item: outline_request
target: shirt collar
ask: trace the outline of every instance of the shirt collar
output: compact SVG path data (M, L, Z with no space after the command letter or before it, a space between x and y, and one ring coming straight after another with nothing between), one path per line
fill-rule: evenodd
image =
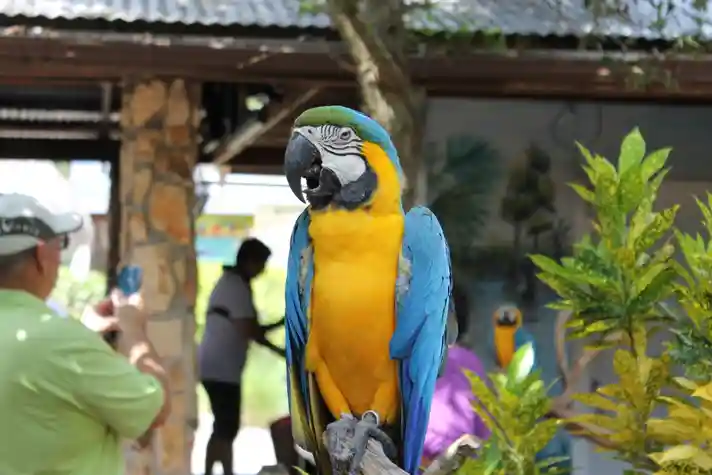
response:
M36 309L45 313L48 309L46 303L37 297L27 292L22 290L0 289L0 306L22 306L29 309Z

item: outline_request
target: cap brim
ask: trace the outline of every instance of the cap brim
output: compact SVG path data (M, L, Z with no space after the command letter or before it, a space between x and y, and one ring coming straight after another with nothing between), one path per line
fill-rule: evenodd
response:
M83 219L81 215L77 213L63 213L55 216L53 229L58 234L69 234L78 231L83 226Z

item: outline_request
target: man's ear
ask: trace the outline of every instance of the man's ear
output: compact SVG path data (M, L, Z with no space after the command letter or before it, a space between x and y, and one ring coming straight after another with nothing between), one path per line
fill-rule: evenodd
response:
M48 243L41 243L36 246L34 259L35 263L34 265L37 266L37 270L42 273L46 271L49 265L49 262L51 250L47 244Z

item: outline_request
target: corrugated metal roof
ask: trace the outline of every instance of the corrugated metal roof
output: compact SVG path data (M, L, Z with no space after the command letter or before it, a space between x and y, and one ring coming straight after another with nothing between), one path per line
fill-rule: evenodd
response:
M676 6L666 21L666 28L661 32L650 28L657 15L652 3L630 0L631 21L621 21L620 17L600 21L595 26L593 16L580 0L437 0L437 7L409 18L413 28L439 31L466 30L477 31L498 30L506 34L549 36L584 36L594 31L599 35L651 39L672 39L683 35L698 34L712 39L712 13L708 9L702 22L698 22L700 15L692 5L695 0L674 0ZM329 28L329 18L323 14L312 15L300 13L300 0L0 0L0 15L13 16L134 22L198 24L209 26L231 26L321 28Z

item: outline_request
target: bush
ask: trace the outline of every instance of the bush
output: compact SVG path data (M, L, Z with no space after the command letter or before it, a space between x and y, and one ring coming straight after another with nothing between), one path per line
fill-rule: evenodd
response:
M665 475L712 475L712 258L712 194L698 203L708 235L690 235L673 228L678 206L656 211L653 206L659 189L667 173L666 162L671 149L656 150L647 155L644 139L636 128L624 139L616 165L580 146L591 187L573 184L575 190L595 211L594 231L575 245L571 255L558 261L541 255L531 256L540 272L537 276L561 297L552 307L561 310L558 328L568 321L569 338L586 338L588 347L569 373L566 361L560 361L566 388L562 395L550 400L538 389L534 399L511 387L511 368L507 375L493 375L491 387L480 381L473 381L473 389L480 402L475 408L493 429L492 439L484 444L478 460L465 462L458 473L473 475L546 474L548 469L536 462L534 454L558 423L597 444L599 449L628 464L626 475L648 474ZM618 380L587 394L573 394L574 378L604 348L614 348L613 365ZM647 346L652 333L664 328L672 331L665 350L655 357ZM572 399L595 411L579 414L571 410ZM541 388L534 375L521 379L533 388ZM682 263L674 258L676 245L682 253ZM665 417L653 417L661 411ZM543 407L549 409L545 419Z
M562 299L552 307L571 312L570 338L587 338L595 350L614 346L613 364L619 382L599 388L595 393L574 396L576 400L597 411L593 413L574 415L566 421L569 427L597 443L601 449L630 464L629 474L711 474L712 470L712 390L709 371L702 371L711 366L712 268L712 212L709 205L698 201L708 233L706 237L688 235L673 228L678 205L657 212L653 210L654 199L668 170L665 166L670 149L656 150L646 156L645 143L637 128L623 140L617 166L579 146L586 161L585 170L592 186L572 185L576 191L596 212L593 233L574 246L573 255L558 262L543 256L531 256L541 271L539 278L556 291ZM671 328L676 336L660 356L649 355L647 343L651 334L663 327ZM675 364L689 362L694 359L696 365L686 367L689 379L674 377ZM682 252L684 264L674 260L675 243ZM654 418L653 413L659 407L666 409L666 418Z

